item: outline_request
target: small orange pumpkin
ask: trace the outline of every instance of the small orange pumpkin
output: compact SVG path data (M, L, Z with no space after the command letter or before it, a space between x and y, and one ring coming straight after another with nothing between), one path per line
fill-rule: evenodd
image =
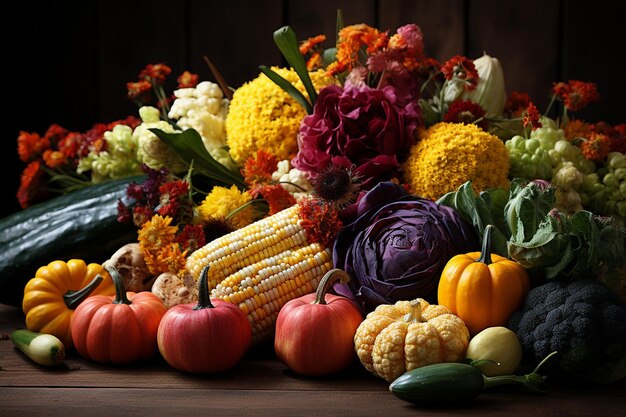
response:
M438 285L438 303L445 306L465 322L472 336L489 327L505 325L510 315L520 307L530 287L530 280L525 268L516 262L496 254L491 254L491 236L493 225L488 225L484 232L482 251L457 255L450 259L444 268Z

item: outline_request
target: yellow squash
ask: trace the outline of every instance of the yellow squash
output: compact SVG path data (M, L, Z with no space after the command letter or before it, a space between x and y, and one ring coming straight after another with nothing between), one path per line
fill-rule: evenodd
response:
M446 362L457 362L464 359L469 340L469 332L463 321L441 305L431 305L422 298L411 301L399 301L392 305L380 305L368 315L358 328L355 337L355 348L360 361L368 371L390 382L406 372L425 365Z
M51 334L59 338L68 350L73 346L70 330L70 322L74 313L74 309L88 296L97 294L108 295L115 295L115 290L110 275L101 265L94 263L87 265L83 260L73 259L66 262L57 260L39 268L34 276L25 286L22 307L26 317L26 325L27 329L35 332Z
M438 285L438 303L446 307L463 320L473 336L488 327L505 325L510 315L519 308L530 287L529 275L522 266L516 262L501 256L491 253L491 232L494 226L488 225L484 234L482 251L457 255L450 259L444 268Z

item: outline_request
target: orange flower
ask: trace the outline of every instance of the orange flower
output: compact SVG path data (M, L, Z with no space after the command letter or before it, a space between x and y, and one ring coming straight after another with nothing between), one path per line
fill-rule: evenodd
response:
M349 71L353 69L359 61L359 53L364 46L367 53L371 55L387 46L388 40L388 33L379 31L365 24L358 24L356 25L347 26L340 30L336 56L336 61L329 65L328 70L328 75L334 75L345 71Z
M542 127L540 120L540 114L536 106L530 101L526 110L523 114L523 127L531 126L532 130L536 130L538 128Z
M50 148L50 143L47 137L41 137L36 133L30 133L22 131L21 130L17 140L18 146L18 155L23 162L30 162L40 157L44 151Z
M269 204L269 210L268 215L273 215L291 206L296 203L296 199L291 194L291 193L279 184L268 184L256 187L250 193L260 194Z
M169 272L176 275L180 275L185 270L187 251L181 251L180 247L177 243L172 243L162 248L155 257L150 259L150 265L147 261L147 264L151 272L158 274L166 272Z
M149 101L152 87L149 81L144 80L134 82L128 82L126 85L127 90L127 94L130 99L135 99L144 102Z
M314 37L312 37L302 42L299 48L300 52L302 55L306 55L308 53L318 45L326 40L326 36L324 35L318 35Z
M520 117L524 111L528 106L530 102L530 96L524 92L512 91L508 97L505 106L504 112L508 114L513 118Z
M140 72L139 77L140 81L142 79L154 84L158 85L162 85L165 81L167 77L172 71L170 67L162 63L156 64L149 64Z
M589 160L599 162L604 160L607 156L611 149L611 142L610 138L606 135L595 132L592 132L586 140L582 141L581 146L581 150L584 157Z
M572 111L579 111L590 103L599 100L600 97L597 91L596 84L584 82L576 80L569 80L568 83L560 82L553 85L552 93L562 101L567 110Z
M339 211L335 206L314 198L304 198L299 201L300 219L300 223L306 233L307 241L313 243L319 243L324 246L331 245L342 226L342 223L339 217Z
M242 174L247 185L251 187L258 184L263 184L272 181L272 173L276 171L278 162L276 157L272 154L262 149L260 149L256 152L245 161L244 166L242 170Z
M178 88L195 88L199 81L199 76L196 74L190 73L189 71L185 71L177 78Z
M564 133L568 141L572 141L576 138L585 138L589 136L593 130L593 126L581 120L575 119L570 119L564 128Z
M43 152L43 159L47 167L54 169L67 163L67 159L64 153L59 151L54 151L49 149Z

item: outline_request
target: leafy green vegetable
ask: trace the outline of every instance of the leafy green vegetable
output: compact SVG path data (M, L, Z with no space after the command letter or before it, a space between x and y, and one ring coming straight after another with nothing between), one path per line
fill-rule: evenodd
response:
M246 187L241 174L230 170L213 158L206 149L198 132L193 129L188 129L180 133L166 133L158 129L148 129L157 136L176 152L188 166L193 166L193 170L197 173L206 177L224 184L235 185L242 189Z
M502 189L492 189L484 191L477 195L473 189L470 181L468 181L460 187L457 191L448 193L440 198L436 203L451 207L460 214L463 219L472 224L481 240L486 226L490 224L495 226L492 232L492 251L503 256L507 256L507 241L509 234L507 226L503 216L505 204L508 202L508 193Z

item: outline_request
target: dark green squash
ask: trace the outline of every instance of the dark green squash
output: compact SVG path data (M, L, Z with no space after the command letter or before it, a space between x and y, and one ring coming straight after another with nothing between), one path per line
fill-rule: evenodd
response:
M137 232L133 224L122 224L117 221L117 203L120 199L129 205L126 189L129 183L145 181L146 176L135 176L91 186L51 199L15 213L0 220L0 303L18 306L22 303L24 285L34 276L37 269L56 259L66 261L75 257L90 262L102 263L123 245L137 240Z

